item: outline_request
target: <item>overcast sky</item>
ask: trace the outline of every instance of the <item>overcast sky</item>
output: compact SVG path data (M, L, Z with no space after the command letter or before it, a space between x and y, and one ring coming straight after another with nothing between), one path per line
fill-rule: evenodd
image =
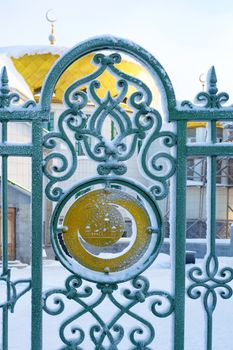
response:
M188 98L192 99L201 88L201 84L198 80L200 73L206 73L210 65L215 65L219 83L219 90L228 92L233 102L233 44L232 40L233 26L233 0L227 0L82 0L10 0L1 2L1 23L0 46L29 45L44 45L48 43L48 37L50 30L50 25L45 18L45 14L48 9L53 8L57 18L56 27L57 45L71 47L90 37L105 34L110 34L132 40L139 44L152 53L160 62L167 72L173 84L177 98L181 100Z

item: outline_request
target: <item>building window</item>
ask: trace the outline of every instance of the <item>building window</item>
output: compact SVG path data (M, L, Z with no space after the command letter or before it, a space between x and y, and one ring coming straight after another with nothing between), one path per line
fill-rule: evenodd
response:
M233 158L218 158L217 161L216 180L217 183L220 183L225 185L227 184L232 186L233 184Z
M223 141L223 129L221 128L216 128L216 134L217 142L220 143Z
M217 159L216 164L216 183L218 183L218 184L222 182L222 178L224 175L224 171L222 161L222 159ZM225 175L226 177L226 174Z
M187 142L190 143L195 143L196 141L196 128L188 128L187 131Z
M187 161L187 180L194 180L194 168L195 164L194 163L194 159L192 158L188 158Z
M229 158L228 161L228 183L229 185L233 185L233 158Z
M204 158L191 157L187 158L187 180L200 181L205 181L206 171L206 159Z

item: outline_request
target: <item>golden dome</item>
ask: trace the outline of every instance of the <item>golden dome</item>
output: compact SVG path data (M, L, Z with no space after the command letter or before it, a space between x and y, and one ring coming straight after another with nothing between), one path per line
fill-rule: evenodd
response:
M37 52L26 52L24 55L22 51L20 55L10 54L10 57L17 71L21 74L31 90L36 101L38 101L41 88L47 74L55 62L66 49L59 50L61 51L51 50L51 47L47 47L49 52L40 53L38 49ZM96 70L96 66L91 63L94 56L94 52L81 58L70 66L62 75L56 85L52 102L57 103L61 103L63 98L64 93L69 86L74 82L79 79L90 74ZM155 106L158 102L158 95L156 86L153 79L147 70L135 61L124 59L120 63L115 66L120 70L143 81L151 90L153 94L153 105ZM98 90L98 94L102 99L108 90L113 97L119 94L116 85L116 78L107 71L105 71L101 76L97 78L100 82L101 86ZM135 90L134 86L129 86L127 96L130 96Z

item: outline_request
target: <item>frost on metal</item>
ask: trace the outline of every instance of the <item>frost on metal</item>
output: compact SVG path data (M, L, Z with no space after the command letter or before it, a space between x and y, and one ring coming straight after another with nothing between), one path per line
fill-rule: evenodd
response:
M207 91L203 91L198 93L195 100L196 100L197 105L193 105L190 101L186 101L186 100L181 103L181 107L184 107L190 109L194 109L200 107L198 108L217 109L222 108L225 103L229 100L229 95L225 92L218 93L217 82L217 78L214 66L212 66L209 71L208 73L207 80Z
M20 106L19 102L21 98L19 94L15 92L11 92L9 85L8 71L7 70L6 66L3 66L1 73L0 82L0 108L8 108L14 105L15 103L15 106ZM28 100L20 107L24 108L35 107L35 104L36 105L34 100ZM20 88L23 84L22 92L23 90L26 94L30 94L28 91L25 92L25 88L26 84L22 80L20 86ZM14 85L14 90L15 90L17 85Z
M232 146L220 145L216 142L216 121L229 122L233 119L233 110L231 106L223 107L229 96L225 93L218 93L216 73L213 67L210 72L207 91L197 94L197 105L187 101L178 104L169 78L164 69L152 55L134 43L113 37L102 37L85 41L63 55L52 68L44 84L39 105L30 100L18 110L19 95L10 91L6 67L2 72L0 86L0 114L3 122L1 150L3 164L7 164L7 156L15 155L32 156L33 181L32 212L32 280L20 280L24 287L17 291L18 281L12 283L7 258L3 260L3 271L1 279L7 290L7 300L0 305L3 309L3 324L4 350L7 350L7 315L9 309L13 311L16 301L32 287L32 328L31 347L36 350L42 350L42 309L52 316L63 314L67 302L72 302L78 309L60 323L59 334L63 348L81 350L86 339L97 349L121 349L127 337L129 349L148 350L156 343L157 337L154 321L134 310L134 306L149 306L150 316L161 318L174 314L173 345L175 350L184 350L185 299L186 293L185 251L186 235L186 164L188 155L203 154L208 158L207 210L208 214L208 252L203 266L194 266L188 271L189 283L187 294L190 299L201 301L206 315L206 350L212 350L213 316L219 299L228 299L232 297L233 268L220 266L215 249L216 221L216 178L217 170L216 157L233 155ZM63 225L62 210L66 216L71 206L95 190L128 193L134 198L126 202L132 212L133 204L143 209L137 216L140 225L144 214L145 227L139 231L135 222L132 238L137 237L140 244L143 234L146 238L145 249L140 257L141 243L137 254L128 257L123 250L122 259L114 272L105 263L100 266L100 260L113 261L103 252L98 259L91 250L87 259L82 259L83 269L79 267L82 256L78 255L83 247L74 245L80 233L76 228L78 211L69 222L70 227ZM60 261L72 274L66 280L64 286L49 290L42 295L42 124L42 119L48 116L52 97L58 79L74 61L82 57L94 51L92 73L74 82L65 92L64 101L65 109L59 117L57 130L45 135L43 140L46 151L43 167L44 174L47 178L46 194L49 199L57 202L51 221L51 237L55 253ZM173 294L157 288L151 290L149 280L139 274L146 270L158 256L164 239L164 223L156 201L167 197L170 177L172 186L171 197L171 232L173 279ZM152 92L143 79L126 73L117 66L121 60L119 51L130 55L145 66L160 81L169 121L178 127L164 131L164 122L158 110L152 106ZM17 121L21 118L32 123L33 142L25 148L20 145L7 145L7 121ZM96 164L96 176L79 182L63 191L62 183L69 179L79 170L77 152L73 141L81 143L84 153ZM204 121L210 122L208 143L196 145L187 144L187 121ZM128 161L137 157L141 173L151 182L147 187L131 179L126 178ZM101 96L98 92L101 88L100 76L107 73L115 79L116 92L113 96L109 90ZM7 213L7 168L3 166L2 187L2 210ZM63 51L50 48L24 50L24 54L47 53L59 54ZM3 253L7 257L7 215L3 219ZM101 316L99 311L106 301L114 310L107 319ZM111 139L106 137L103 127L108 117L113 124ZM127 280L131 283L130 287L124 288L121 295L117 294L119 285ZM69 156L58 147L59 143L64 143L69 151ZM114 209L121 209L114 196L110 204ZM130 320L131 330L121 321L126 315ZM79 321L88 314L88 326ZM22 55L22 48L14 52L15 57ZM88 202L90 211L99 209ZM92 108L91 113L85 109L89 103ZM97 211L96 223L102 218ZM72 249L64 249L67 241ZM135 152L140 144L139 157ZM135 247L133 242L128 249ZM160 139L160 147L156 147ZM104 231L102 223L99 227Z
M25 55L47 54L59 55L59 56L68 51L68 48L64 47L58 47L50 45L46 46L25 46L1 47L0 49L0 53L9 57L13 57L17 58L21 57Z
M151 189L156 199L166 198L168 191L168 179L175 173L175 161L168 150L176 144L176 136L170 131L161 131L162 123L162 118L158 110L151 106L153 94L149 88L142 80L119 69L118 65L122 60L121 54L114 52L110 54L98 53L94 55L92 64L95 69L92 73L74 82L66 91L64 97L64 102L66 109L59 118L58 131L45 135L44 146L51 151L45 159L44 171L49 180L46 190L47 196L53 200L59 200L63 192L62 188L56 186L57 183L68 179L79 169L75 150L70 138L65 130L66 127L72 132L73 138L76 142L80 142L88 157L97 163L97 173L102 176L112 174L121 176L127 173L127 161L133 157L138 147L138 143L143 142L139 158L139 168L145 177L150 178L154 183ZM106 72L115 79L116 95L112 95L109 87L103 98L98 91L102 87L100 79ZM56 143L62 141L67 145L71 153L70 161L63 155L56 152ZM160 138L163 142L164 152L157 151L153 156L148 159L148 155L154 142ZM111 120L113 130L111 140L107 139L104 133L107 117ZM58 166L49 169L48 164L56 160L60 162ZM93 106L87 115L86 109L89 105ZM164 167L164 162L169 163L169 167ZM93 140L92 145L88 140Z

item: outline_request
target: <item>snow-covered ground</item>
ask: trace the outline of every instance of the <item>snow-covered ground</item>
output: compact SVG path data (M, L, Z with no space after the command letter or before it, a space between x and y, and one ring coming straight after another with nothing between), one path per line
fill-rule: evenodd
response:
M17 303L14 314L10 314L9 321L9 329L10 339L9 350L30 350L30 293L26 293ZM232 336L233 326L233 298L228 300L224 300L219 297L218 304L214 313L213 340L213 350L233 350ZM200 299L194 300L187 298L186 303L186 323L185 350L205 350L205 319ZM162 318L155 317L149 310L150 305L147 301L144 303L139 303L137 310L137 314L146 318L146 320L153 323L155 330L155 338L149 348L153 350L172 350L172 317ZM79 308L75 302L67 300L64 312L60 315L54 317L44 313L44 322L43 326L44 330L43 342L44 342L43 350L54 350L63 349L61 340L59 339L58 332L59 326L66 317L75 313ZM171 291L171 271L169 257L161 253L155 262L144 274L150 281L150 289ZM57 262L47 261L44 265L44 290L63 287L65 279L70 274ZM104 302L98 310L102 318L107 320L111 319L113 314L117 310L112 305ZM17 279L30 277L30 266L22 269L12 269L12 275L13 279ZM75 325L88 329L90 324L96 324L92 317L88 316L80 319ZM130 331L133 326L140 324L134 322L129 316L122 318L122 322L117 323L124 326L126 331ZM221 266L233 266L233 258L220 258L220 262ZM130 346L127 339L119 345L119 350L127 350L132 349L132 345ZM85 350L94 350L94 345L88 341L84 341L81 348ZM118 291L114 292L118 295L118 300L123 302L121 290L130 284L121 284ZM196 265L201 266L203 261L199 260ZM188 265L188 269L194 265ZM66 336L72 336L68 332ZM84 285L90 284L87 281Z

